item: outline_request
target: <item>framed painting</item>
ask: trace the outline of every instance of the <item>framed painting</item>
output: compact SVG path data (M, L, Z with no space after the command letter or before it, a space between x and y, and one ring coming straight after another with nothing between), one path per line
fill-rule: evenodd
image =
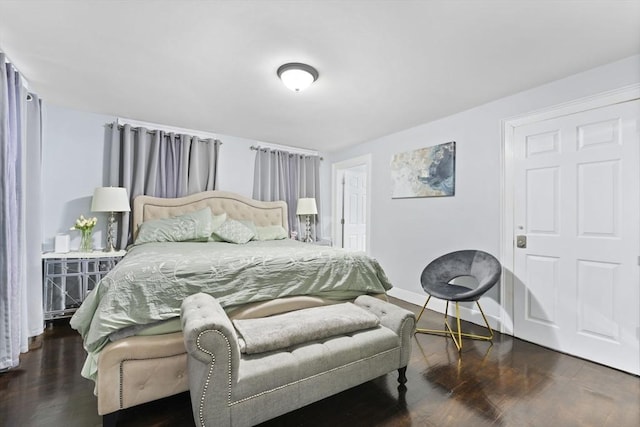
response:
M393 155L391 162L392 198L408 198L454 196L455 192L455 141Z

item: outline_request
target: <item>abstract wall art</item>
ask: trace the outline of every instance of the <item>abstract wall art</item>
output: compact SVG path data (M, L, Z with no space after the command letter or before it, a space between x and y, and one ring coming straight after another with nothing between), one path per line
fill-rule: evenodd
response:
M455 192L455 142L454 141L393 155L391 162L392 198L407 198L453 196Z

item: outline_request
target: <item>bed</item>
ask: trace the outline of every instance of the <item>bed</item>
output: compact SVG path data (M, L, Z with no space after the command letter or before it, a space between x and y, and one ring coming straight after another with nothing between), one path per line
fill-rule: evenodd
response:
M186 372L187 356L179 324L180 304L186 296L199 292L209 293L217 298L231 318L253 318L350 300L364 294L374 295L382 298L391 285L377 262L362 253L352 253L330 247L314 245L282 238L288 234L287 207L285 202L260 202L229 192L209 191L181 198L167 199L145 196L136 197L133 204L133 224L136 241L121 262L98 284L72 318L71 325L81 333L88 354L82 375L95 381L99 415L106 415L105 422L116 417L119 410L189 390ZM215 239L194 239L200 241L165 241L155 225L176 218L202 218L206 211L216 227ZM231 224L240 222L261 238L242 243L230 243L216 235ZM211 234L211 229L197 221L197 234Z

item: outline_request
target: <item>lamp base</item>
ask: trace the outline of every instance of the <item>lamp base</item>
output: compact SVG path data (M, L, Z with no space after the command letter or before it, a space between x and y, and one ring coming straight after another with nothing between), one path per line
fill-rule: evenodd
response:
M110 212L108 220L107 233L107 246L104 250L104 252L116 252L116 250L114 246L114 241L113 236L115 221L115 214L114 212Z
M308 243L312 243L313 241L312 237L311 236L310 219L310 215L306 215L306 235L305 242Z

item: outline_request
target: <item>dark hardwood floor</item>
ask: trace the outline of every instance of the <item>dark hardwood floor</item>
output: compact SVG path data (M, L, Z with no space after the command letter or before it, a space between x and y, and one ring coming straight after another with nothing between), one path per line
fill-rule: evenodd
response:
M590 426L640 427L640 378L543 348L511 337L498 335L492 344L466 340L460 358L450 339L417 333L414 339L406 392L398 392L395 372L265 423L261 427L291 426ZM33 350L22 355L19 368L0 374L0 426L99 426L102 421L96 411L96 398L92 395L93 384L79 375L85 357L80 338L68 325L68 321L60 320L48 328ZM194 426L188 392L179 395L123 411L119 426ZM430 312L420 323L420 327L434 327L441 323L441 315ZM397 304L417 312L418 307L393 299Z

